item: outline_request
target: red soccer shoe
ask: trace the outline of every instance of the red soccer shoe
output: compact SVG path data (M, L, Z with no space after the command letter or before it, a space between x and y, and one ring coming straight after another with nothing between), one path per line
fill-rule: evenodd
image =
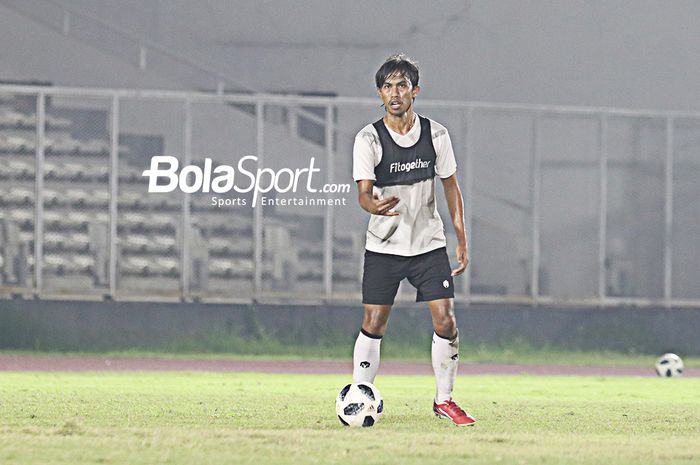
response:
M433 403L433 410L436 416L446 419L450 419L457 426L470 426L477 422L475 418L474 418L462 409L451 399L439 404Z

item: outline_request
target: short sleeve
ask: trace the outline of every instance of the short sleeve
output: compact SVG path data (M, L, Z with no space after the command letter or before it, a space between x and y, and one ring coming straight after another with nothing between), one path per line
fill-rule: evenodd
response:
M431 126L435 128L432 130L433 143L437 156L435 168L437 176L444 179L449 177L456 173L457 169L457 166L453 149L449 133L445 127L435 122L431 121Z
M376 176L374 170L377 163L377 147L378 141L376 133L370 129L368 126L362 129L355 138L353 150L353 178L356 182L362 180L376 180Z

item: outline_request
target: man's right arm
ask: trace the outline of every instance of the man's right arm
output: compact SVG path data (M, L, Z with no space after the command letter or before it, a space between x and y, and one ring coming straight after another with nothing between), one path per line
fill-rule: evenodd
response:
M353 149L353 177L357 183L358 189L358 200L361 207L368 212L372 214L390 216L397 216L398 212L390 212L399 202L399 198L394 196L380 200L378 196L373 193L373 187L376 179L374 169L377 162L375 158L375 149L372 145L377 143L376 136L368 125L356 136Z
M365 210L372 214L387 216L396 216L400 213L391 211L399 202L399 198L395 196L380 200L378 196L373 193L374 180L360 180L357 182L358 190L358 200L361 207Z

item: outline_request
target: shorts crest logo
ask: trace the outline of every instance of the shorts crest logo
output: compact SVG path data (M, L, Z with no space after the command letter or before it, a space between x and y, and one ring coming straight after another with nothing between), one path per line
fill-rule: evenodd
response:
M449 289L449 284L448 280L444 280L442 284L443 284L443 287L447 289L448 287Z
M367 361L362 361L360 364L361 367L364 368L369 368L371 364Z

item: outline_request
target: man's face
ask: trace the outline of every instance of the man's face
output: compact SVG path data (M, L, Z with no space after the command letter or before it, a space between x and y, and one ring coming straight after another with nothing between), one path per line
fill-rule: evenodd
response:
M387 112L395 116L401 116L407 112L412 106L413 100L420 90L419 86L413 87L409 79L403 75L392 75L387 78L382 86L378 89L378 93L382 99Z

